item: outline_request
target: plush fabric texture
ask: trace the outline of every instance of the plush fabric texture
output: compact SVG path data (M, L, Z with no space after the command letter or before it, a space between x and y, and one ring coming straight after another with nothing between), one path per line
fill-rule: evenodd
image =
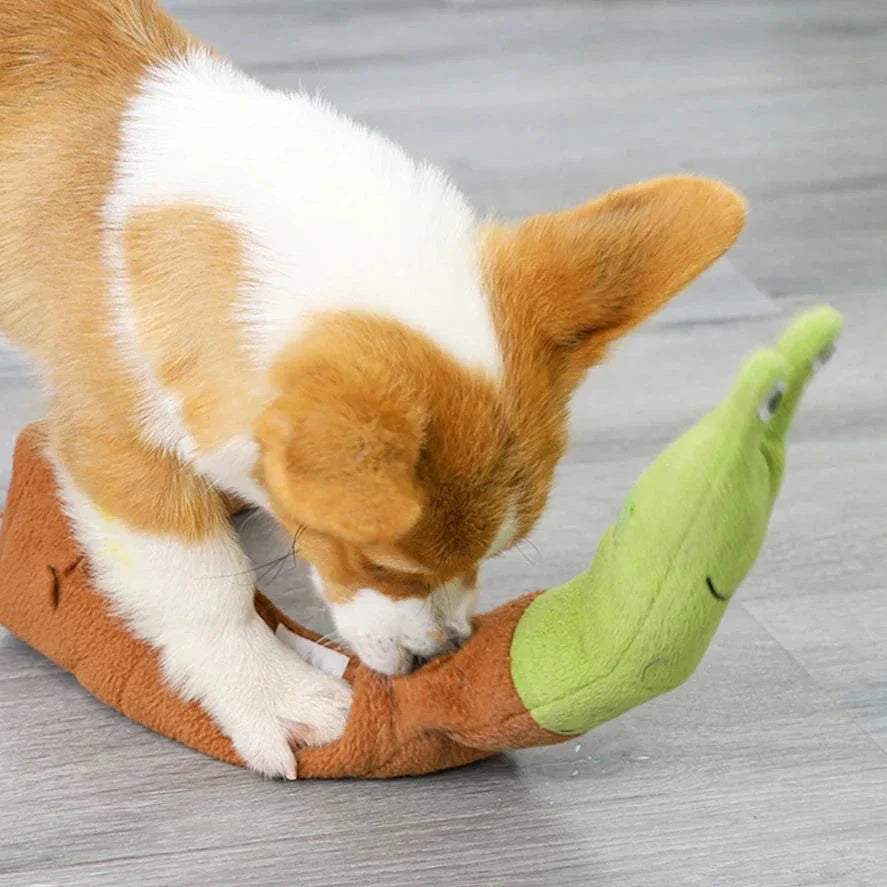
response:
M777 347L753 354L726 400L659 455L634 486L618 519L605 535L589 570L559 588L517 599L477 619L474 635L457 653L435 660L410 676L386 678L349 659L344 676L354 684L354 703L343 738L330 746L301 750L298 760L299 777L385 777L426 773L465 764L504 750L561 742L683 683L699 663L731 597L758 555L783 473L785 436L809 376L831 353L842 323L838 313L821 307L796 319ZM184 703L165 686L154 652L133 637L90 586L88 563L78 550L57 501L52 470L42 455L39 428L25 430L17 445L11 486L0 534L0 624L71 673L96 697L147 727L222 760L241 764L230 744L196 703ZM257 592L256 609L274 631L280 625L317 643L320 638L298 625Z
M522 700L537 722L555 732L580 733L684 682L693 673L708 646L729 601L758 555L783 474L785 437L806 384L817 365L829 357L841 328L841 316L826 306L801 314L774 349L762 349L751 356L725 400L660 454L636 482L616 523L607 531L587 572L533 600L517 627L511 649L513 681Z

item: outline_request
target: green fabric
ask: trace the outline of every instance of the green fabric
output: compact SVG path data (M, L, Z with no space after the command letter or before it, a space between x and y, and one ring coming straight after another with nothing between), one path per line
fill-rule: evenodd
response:
M605 534L588 571L535 599L515 629L511 650L511 674L519 696L538 724L556 733L579 734L685 681L698 665L724 613L727 603L757 558L783 474L785 437L803 390L816 364L830 355L841 327L840 314L823 306L796 318L775 349L762 349L751 356L725 401L661 453L636 482L618 519ZM783 386L784 393L771 417L766 407Z

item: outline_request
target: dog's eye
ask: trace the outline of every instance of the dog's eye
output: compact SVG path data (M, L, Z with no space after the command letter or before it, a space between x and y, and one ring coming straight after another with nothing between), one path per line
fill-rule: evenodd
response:
M763 422L769 421L774 415L778 409L782 401L786 388L785 382L778 382L770 391L758 407L758 414Z
M380 564L368 561L363 565L366 572L373 576L380 578L388 577L392 575L392 571L388 568Z
M378 580L402 584L419 581L421 577L417 574L410 572L398 570L373 562L369 561L364 564L364 568L368 575Z

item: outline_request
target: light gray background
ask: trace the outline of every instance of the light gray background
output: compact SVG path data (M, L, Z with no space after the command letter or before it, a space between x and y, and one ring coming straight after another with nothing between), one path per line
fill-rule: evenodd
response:
M655 885L855 885L887 884L887 721L885 559L887 552L887 405L884 340L887 311L887 169L883 139L887 106L887 4L875 0L752 2L515 2L190 0L171 6L181 19L271 85L321 91L336 104L446 167L481 208L510 216L555 208L637 179L686 169L723 178L746 192L752 206L746 233L730 257L651 326L629 338L575 399L573 447L560 469L549 510L530 542L494 562L484 574L486 607L531 588L557 583L583 568L631 482L657 451L721 396L745 352L775 335L794 310L825 298L845 313L847 326L837 357L810 390L791 438L788 475L764 551L697 673L687 685L566 746L520 753L435 777L377 783L268 783L152 735L93 701L68 677L0 630L0 885L202 884ZM40 405L18 362L0 350L0 496L6 489L12 440ZM306 619L319 616L292 603L301 575L290 567L262 583ZM281 550L260 520L250 519L244 532L259 564Z

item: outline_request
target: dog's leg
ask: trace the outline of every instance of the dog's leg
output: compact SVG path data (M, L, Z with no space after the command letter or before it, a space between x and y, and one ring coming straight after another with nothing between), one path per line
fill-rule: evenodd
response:
M135 634L158 649L166 678L184 697L197 699L213 717L248 765L269 776L296 777L293 745L325 743L337 739L343 731L351 699L350 686L311 667L294 652L279 642L253 609L253 570L228 523L223 498L172 456L155 452L119 433L85 433L79 429L74 434L50 433L50 446L56 462L62 496L100 588Z

